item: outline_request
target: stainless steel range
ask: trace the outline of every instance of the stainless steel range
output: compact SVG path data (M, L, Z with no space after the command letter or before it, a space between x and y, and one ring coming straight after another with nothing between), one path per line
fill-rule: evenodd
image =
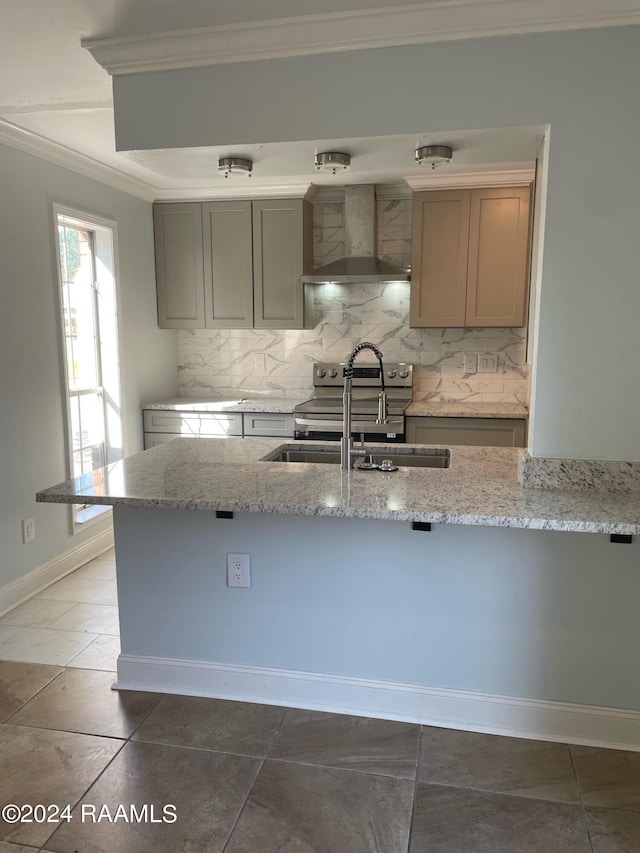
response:
M365 441L379 441L384 438L390 442L405 442L405 422L404 411L412 400L413 388L413 365L405 363L384 363L384 383L387 394L388 408L388 422L377 425L378 407L378 396L380 389L380 368L377 364L358 364L353 366L351 431L357 440L363 435ZM340 440L343 428L343 403L344 371L346 363L317 362L313 369L313 397L294 408L295 439Z

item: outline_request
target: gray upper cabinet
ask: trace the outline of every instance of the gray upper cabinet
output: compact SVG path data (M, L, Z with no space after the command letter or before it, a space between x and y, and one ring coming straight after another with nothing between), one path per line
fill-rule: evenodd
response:
M279 329L305 328L305 293L310 293L309 288L299 283L299 276L310 271L309 262L312 256L312 208L309 202L300 199L252 201L253 215L254 301L254 328Z
M530 235L530 188L523 186L420 192L414 194L413 207L412 269L410 315L410 327L522 327L526 322Z
M202 255L203 250L202 231L202 207L200 203L154 204L154 236L155 240L158 323L161 328L204 328L203 272Z
M223 201L202 204L203 229L205 328L251 328L253 324L252 222L251 217L251 201Z
M201 203L154 204L154 217L159 326L163 328L248 328L301 329L312 315L308 302L311 292L308 286L299 283L299 276L312 268L312 205L303 199L255 201L224 201Z

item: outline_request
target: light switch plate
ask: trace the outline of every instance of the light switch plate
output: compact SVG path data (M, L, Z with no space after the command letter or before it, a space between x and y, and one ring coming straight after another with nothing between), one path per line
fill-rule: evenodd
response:
M498 369L498 356L495 354L481 354L479 360L479 372L486 373L496 373Z

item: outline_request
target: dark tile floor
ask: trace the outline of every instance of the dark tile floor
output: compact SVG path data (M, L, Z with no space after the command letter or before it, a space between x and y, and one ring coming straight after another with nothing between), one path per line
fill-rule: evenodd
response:
M49 811L21 823L0 822L0 853L164 853L452 853L640 853L640 753L579 747L261 705L110 690L119 648L114 555L109 551L0 618L0 684L0 806L43 804ZM52 807L69 803L69 818L55 822Z
M0 662L0 804L70 806L70 818L55 822L0 822L0 853L201 853L509 853L640 853L640 754L486 735L393 722L210 699L112 691L113 672L16 662Z

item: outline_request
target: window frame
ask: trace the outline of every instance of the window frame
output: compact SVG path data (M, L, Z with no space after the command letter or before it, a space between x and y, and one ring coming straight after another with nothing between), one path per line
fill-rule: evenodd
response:
M96 328L96 357L100 372L105 440L105 466L121 460L125 454L122 403L122 386L120 349L118 239L116 222L87 212L52 203L53 235L57 277L58 311L58 338L60 349L62 392L64 398L65 462L67 479L74 479L74 455L71 401L84 393L75 393L71 390L67 356L62 263L59 241L59 226L65 224L90 233L94 282L93 294ZM109 517L112 512L111 506L85 505L70 505L70 526L73 535ZM108 375L103 374L106 366Z

